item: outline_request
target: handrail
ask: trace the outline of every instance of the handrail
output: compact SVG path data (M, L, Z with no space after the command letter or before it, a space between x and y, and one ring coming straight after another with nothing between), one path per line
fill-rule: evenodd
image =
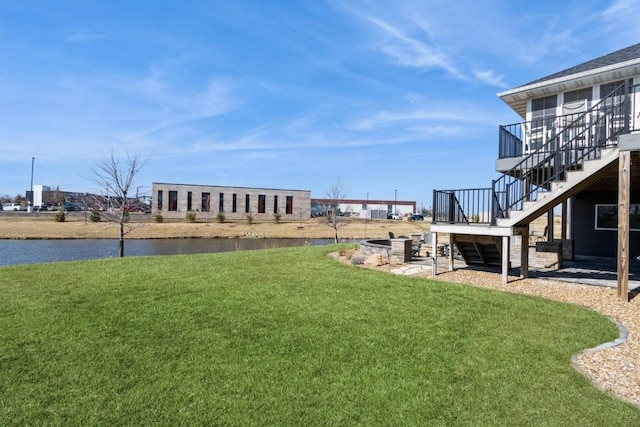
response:
M492 182L491 188L448 190L434 190L432 222L467 223L473 222L495 225L498 218L507 218L511 210L522 209L524 201L535 201L539 192L549 190L551 182L563 179L568 170L578 168L586 160L600 158L600 149L617 145L617 136L640 128L640 107L632 104L630 95L639 91L640 85L632 86L626 81L585 112L535 120L499 127L500 157L520 157L524 151L530 151L511 170ZM526 129L554 128L552 133L545 135L544 142L538 148L532 138L525 138ZM638 124L630 121L638 113Z

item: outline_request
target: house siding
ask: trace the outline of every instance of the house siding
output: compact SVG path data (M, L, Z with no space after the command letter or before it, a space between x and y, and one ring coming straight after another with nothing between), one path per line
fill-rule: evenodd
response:
M595 213L597 204L618 204L617 193L614 189L613 191L584 191L575 196L572 200L572 216L571 216L573 236L575 243L575 255L581 255L617 258L618 230L595 230ZM630 231L629 250L630 257L635 258L640 256L640 231ZM631 203L640 203L640 191L631 191Z

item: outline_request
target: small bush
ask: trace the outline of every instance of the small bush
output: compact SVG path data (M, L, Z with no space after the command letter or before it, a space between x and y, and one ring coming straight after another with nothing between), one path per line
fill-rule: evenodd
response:
M61 209L59 210L58 210L54 218L54 221L57 222L65 222L66 218L66 216L63 210Z
M224 213L225 212L218 212L218 213L216 216L216 221L219 223L223 223L226 221L226 217Z
M188 221L186 222L195 223L196 219L196 212L192 210L190 210L186 212L185 219Z
M275 213L274 213L273 217L276 224L280 223L281 219L281 215L279 211Z
M92 211L89 217L89 220L92 222L99 222L101 219L100 213L99 212L94 210L95 211Z
M350 263L353 265L363 265L365 260L364 256L360 255L353 255L350 260Z
M254 220L254 218L252 214L251 213L247 213L246 216L246 220L248 224L253 224Z
M343 245L341 245L338 250L338 255L342 257L346 255L347 251L347 248Z
M158 213L155 213L152 218L153 222L157 223L161 223L163 222L163 218L162 214Z

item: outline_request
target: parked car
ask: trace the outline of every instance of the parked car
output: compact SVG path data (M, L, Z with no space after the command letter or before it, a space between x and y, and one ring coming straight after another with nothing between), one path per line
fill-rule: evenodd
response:
M424 221L424 216L420 214L413 214L412 216L412 220L415 221Z
M25 210L26 212L26 207L25 205L24 209L20 203L8 203L3 205L3 209L6 211L20 211Z
M64 210L67 211L80 211L82 210L80 206L76 203L69 202L65 202L64 205Z

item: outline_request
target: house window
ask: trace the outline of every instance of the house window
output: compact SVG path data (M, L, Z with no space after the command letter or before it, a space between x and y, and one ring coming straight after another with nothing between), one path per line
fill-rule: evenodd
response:
M245 199L245 213L250 213L250 195L248 194L246 194Z
M160 211L162 211L163 207L163 191L161 190L160 189L157 193L157 209Z
M188 192L187 193L187 211L191 211L192 209L192 192L190 191Z
M528 143L526 149L529 152L537 150L542 147L553 138L555 130L555 122L557 103L557 95L550 96L531 100L531 120L530 133L528 136Z
M600 99L604 99L618 88L624 84L624 81L616 81L618 82L614 82L606 84L600 86ZM615 97L624 95L624 88L620 88L617 93Z
M286 205L285 210L286 208L286 214L293 214L293 196L286 196Z
M169 191L169 201L168 210L171 211L177 211L178 199L178 192L176 191Z
M203 192L201 198L201 211L204 212L209 212L210 210L210 193L206 192L207 193Z
M537 116L555 114L555 110L557 106L557 95L552 95L546 97L534 99L531 102L531 111Z
M593 90L592 86L587 88L584 88L572 91L566 92L564 94L564 103L574 102L579 101L585 100L590 101L592 100Z
M274 207L273 212L274 214L278 213L278 196L276 195L274 195Z
M232 195L232 212L235 213L237 212L237 195L238 194L234 193Z
M618 204L595 204L595 230L618 230ZM630 204L629 209L629 229L632 231L640 231L640 204Z
M219 212L224 212L224 193L219 193Z
M264 195L259 195L258 198L258 213L265 213L266 211L266 196Z

